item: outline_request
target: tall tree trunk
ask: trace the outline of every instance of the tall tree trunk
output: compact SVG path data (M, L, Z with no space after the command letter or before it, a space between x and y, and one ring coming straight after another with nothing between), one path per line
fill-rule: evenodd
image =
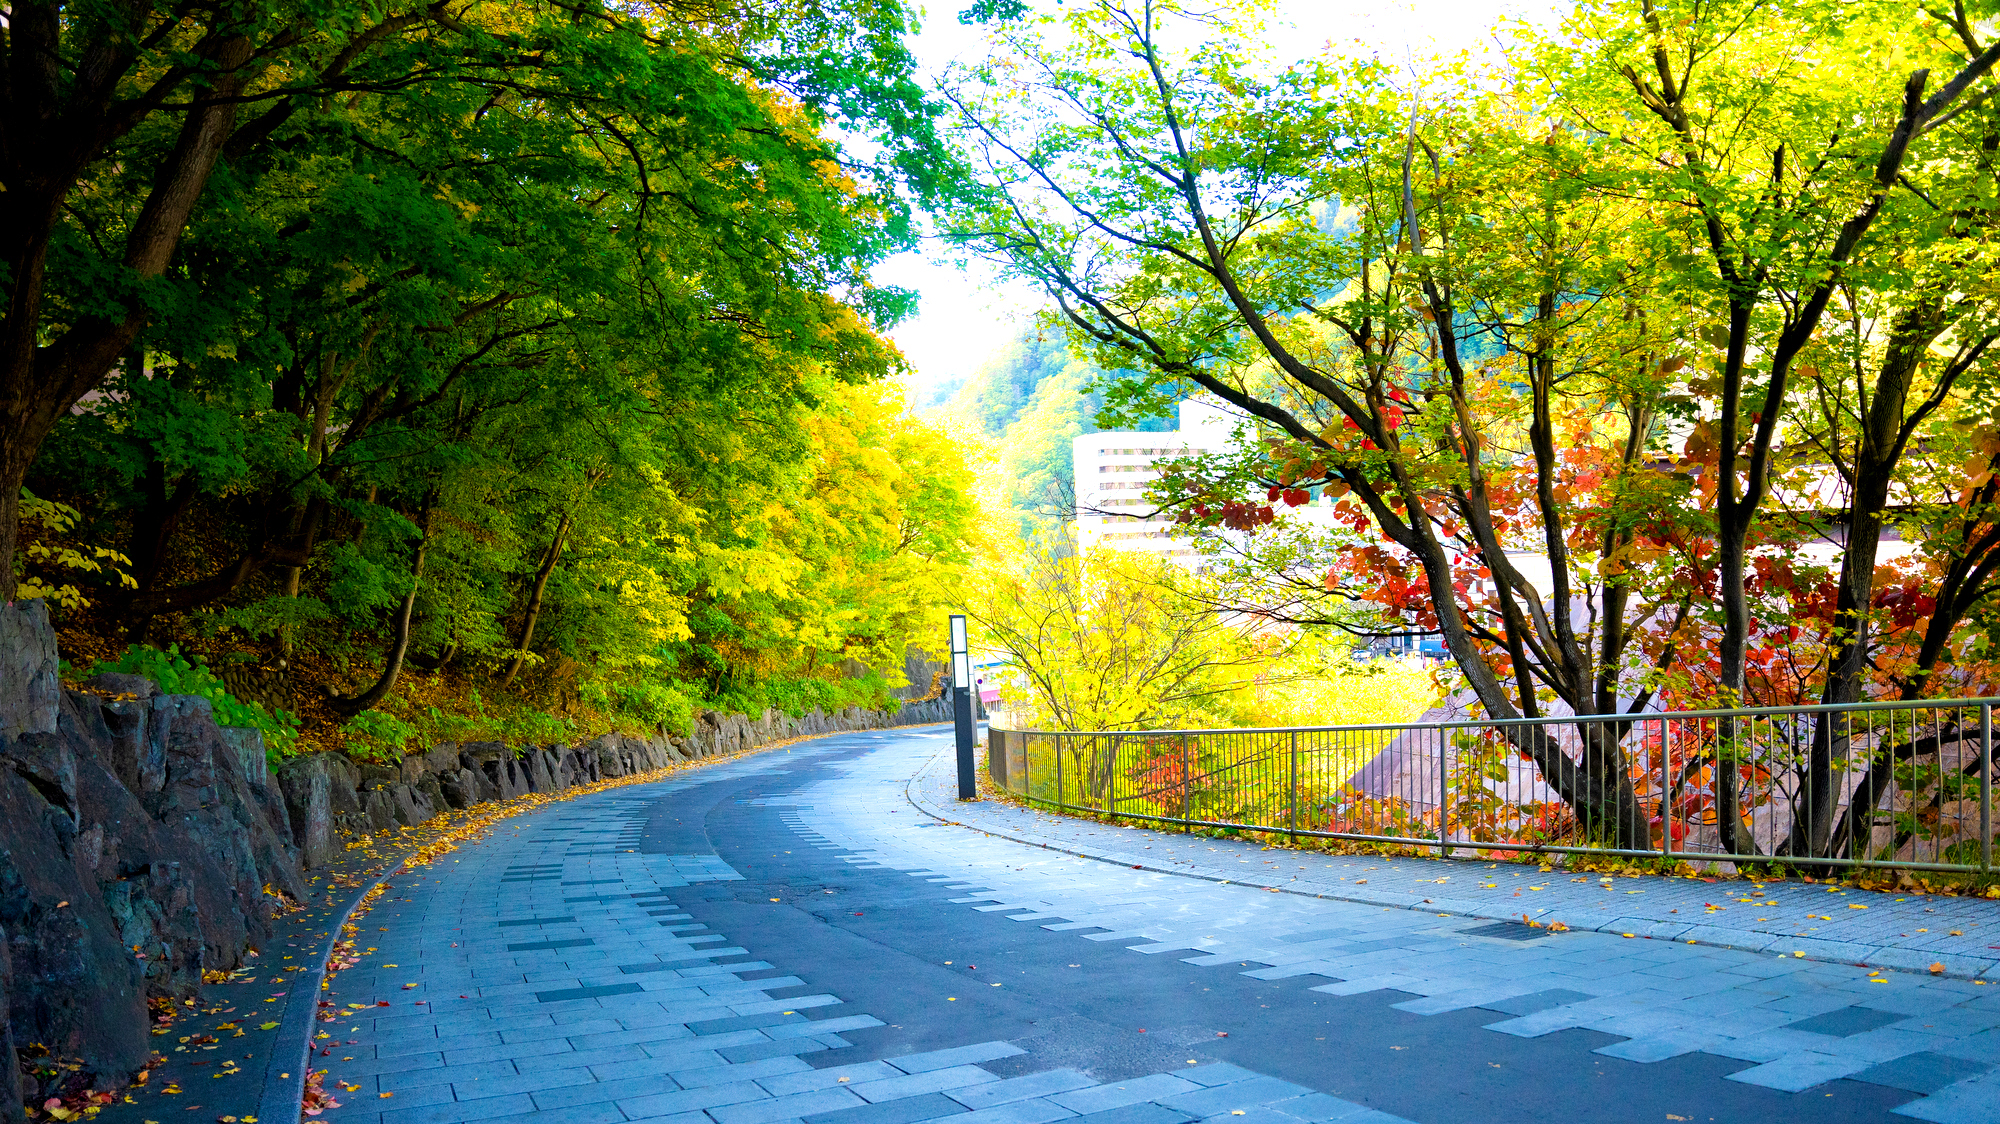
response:
M392 642L382 673L372 686L358 695L347 697L335 695L328 699L328 707L340 715L351 717L373 708L393 689L407 655L414 604L420 588L427 548L432 498L427 497L419 522L420 534L412 566L412 583L399 608Z
M147 481L148 503L139 513L134 528L133 571L134 587L126 603L128 639L132 643L145 644L154 615L150 612L136 614L131 611L137 600L156 591L169 548L180 520L196 495L197 487L192 474L184 474L168 495L164 466L156 461L149 469Z
M517 651L503 678L502 687L510 686L521 669L534 634L546 586L556 564L571 522L571 515L566 512L560 520L552 541L539 567L533 583Z
M73 404L105 379L146 323L144 309L134 308L121 319L82 318L49 341L41 317L48 251L63 202L108 140L102 115L115 87L104 84L99 104L74 107L81 121L60 122L55 104L23 105L36 100L30 91L12 87L59 56L55 41L59 33L54 5L17 5L9 43L17 60L37 59L5 74L18 103L3 107L9 154L18 162L31 150L39 153L19 178L20 187L0 194L0 233L12 284L0 333L0 522L0 603L13 600L18 539L18 494L42 445ZM212 74L205 101L190 109L138 215L127 232L123 266L134 279L156 278L165 271L234 125L252 42L235 34L217 40L203 52ZM113 75L123 72L126 64L110 60ZM46 88L38 92L51 102L60 95Z

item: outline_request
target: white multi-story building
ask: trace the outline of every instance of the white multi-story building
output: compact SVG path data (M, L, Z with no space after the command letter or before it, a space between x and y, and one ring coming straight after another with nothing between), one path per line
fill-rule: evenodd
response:
M1085 550L1100 546L1186 559L1198 556L1191 542L1170 519L1151 517L1155 506L1144 494L1159 475L1154 466L1156 460L1227 449L1237 419L1219 407L1206 401L1189 400L1179 403L1178 430L1161 432L1106 431L1074 438L1073 461L1077 543Z

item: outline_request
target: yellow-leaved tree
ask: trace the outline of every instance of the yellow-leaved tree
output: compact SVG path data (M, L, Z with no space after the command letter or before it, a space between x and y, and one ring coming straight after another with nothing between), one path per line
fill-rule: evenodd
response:
M1199 588L1209 579L1165 559L1102 549L1081 553L1068 541L1018 542L995 549L984 560L968 589L968 613L981 627L976 642L992 649L1003 665L1003 699L1021 727L1075 731L1185 728L1235 724L1238 698L1272 674L1287 675L1285 656L1302 635L1296 630L1276 630L1253 616L1216 611Z

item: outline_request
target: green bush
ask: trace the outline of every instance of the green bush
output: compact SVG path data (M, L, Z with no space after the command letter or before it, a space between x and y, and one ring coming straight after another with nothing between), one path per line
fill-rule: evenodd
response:
M366 761L394 765L401 761L405 745L419 733L414 726L383 710L369 710L350 718L343 726L350 739L348 756Z
M825 679L813 677L774 677L752 685L735 687L714 698L713 709L756 715L769 708L775 708L793 717L799 717L815 709L830 712L856 706L868 709L887 709L892 704L886 679L879 673L872 672L859 678Z
M164 649L132 644L117 661L100 661L86 673L86 677L109 672L142 676L155 682L164 694L200 696L210 702L218 726L258 728L262 732L269 756L275 761L289 754L297 741L299 723L295 715L281 709L267 710L257 703L240 700L229 694L220 679L197 659L181 654L175 644Z
M691 728L697 700L683 685L669 682L608 683L599 681L585 684L583 690L585 700L598 708L632 720L647 728L662 727L669 733L685 735Z

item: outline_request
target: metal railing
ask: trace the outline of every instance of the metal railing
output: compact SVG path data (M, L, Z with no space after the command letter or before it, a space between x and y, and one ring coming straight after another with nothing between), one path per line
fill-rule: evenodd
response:
M1192 827L1231 829L1398 845L1433 854L1585 853L1674 859L1991 872L1993 861L1993 698L1311 728L1076 732L991 730L988 766L998 786L1055 809Z

